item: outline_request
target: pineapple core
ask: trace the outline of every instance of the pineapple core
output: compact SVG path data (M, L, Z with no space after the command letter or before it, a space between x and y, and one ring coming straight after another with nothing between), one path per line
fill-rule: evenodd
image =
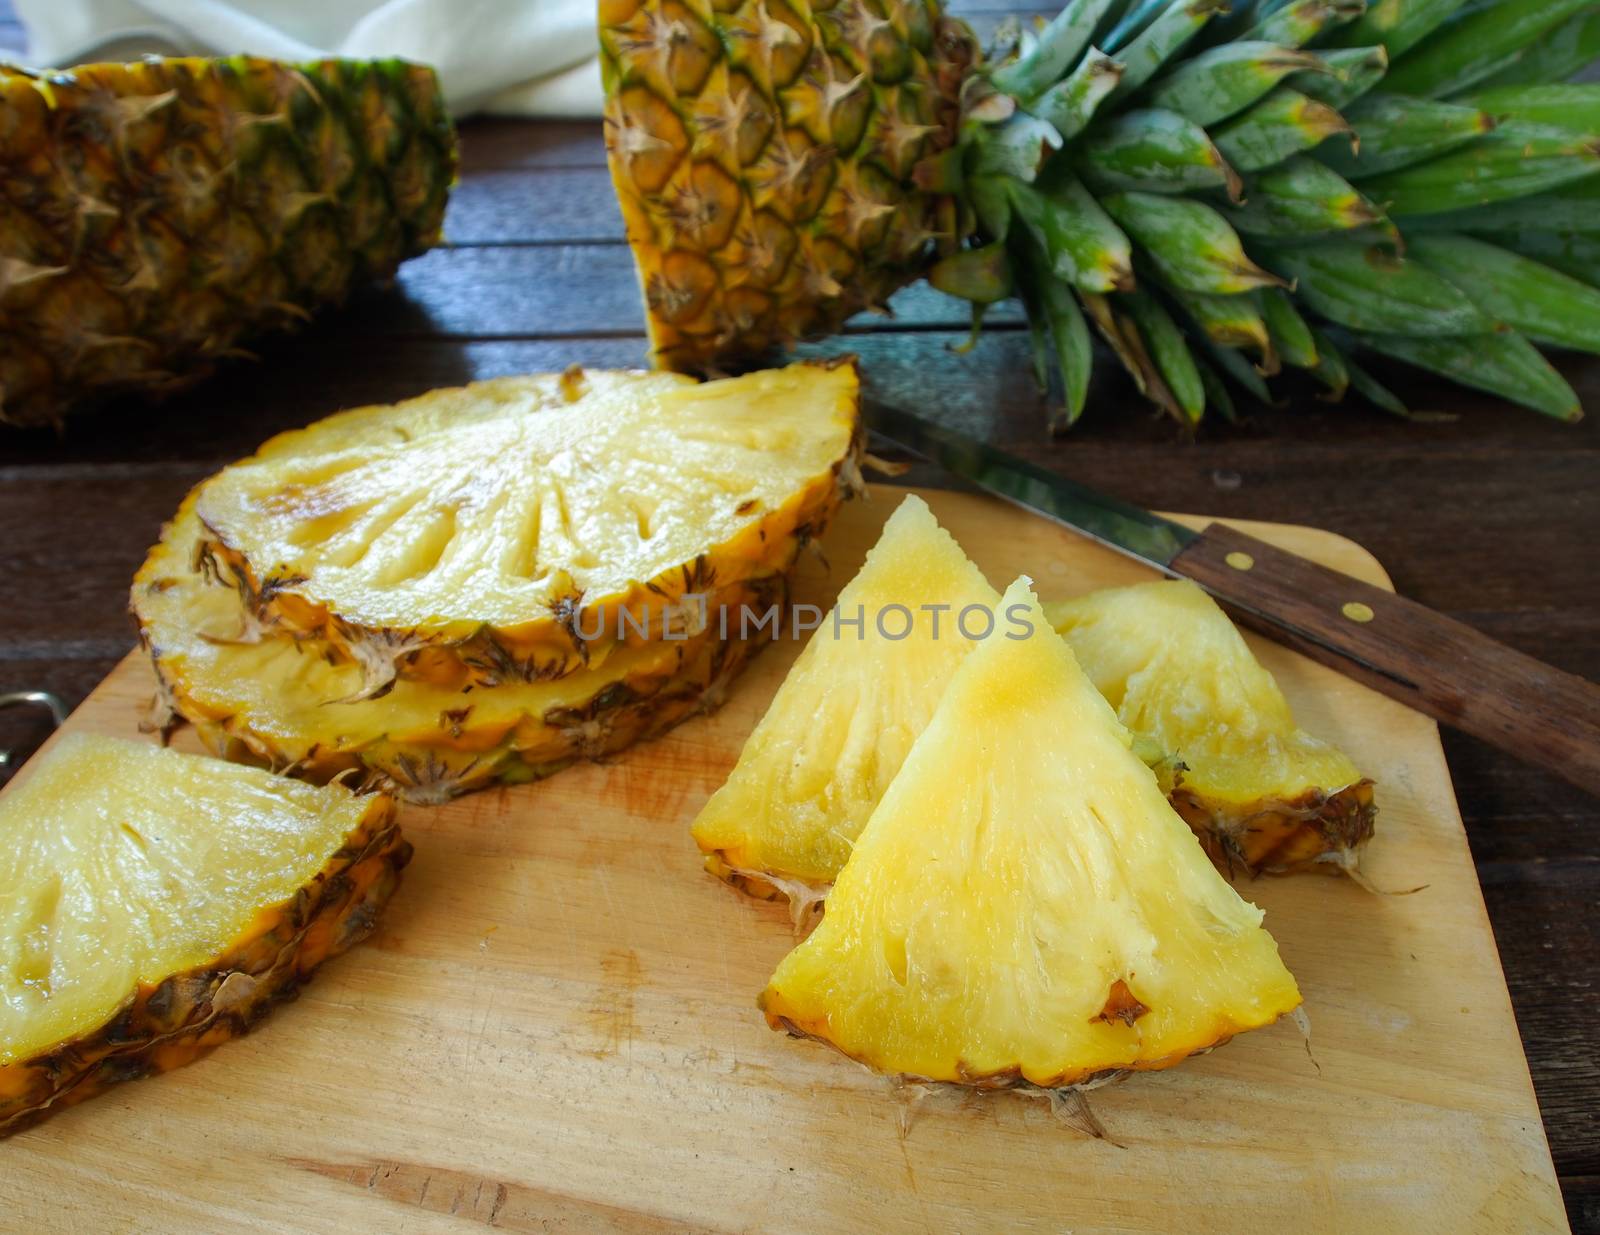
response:
M946 685L974 644L963 632L962 611L976 605L989 617L998 596L948 532L941 528L924 501L913 495L904 498L862 566L816 631L745 746L733 772L696 818L692 831L712 871L746 885L785 887L796 899L819 894L843 866L860 831L933 712ZM983 633L983 623L969 618L965 627L975 635Z
M367 816L373 802L338 786L318 788L262 771L146 744L83 734L63 737L0 802L0 851L7 855L0 877L0 1069L92 1031L116 1015L136 990L205 964L224 954L261 914L289 900L318 874Z
M1300 1004L1300 995L1256 909L1233 892L1164 797L1152 772L1131 752L1127 733L1046 620L1024 578L1005 594L1003 615L1026 614L1033 633L1024 639L1006 620L959 665L934 714L857 840L816 930L782 961L760 1000L770 1024L821 1039L881 1072L976 1085L1070 1085L1111 1070L1163 1068L1240 1032L1269 1024Z

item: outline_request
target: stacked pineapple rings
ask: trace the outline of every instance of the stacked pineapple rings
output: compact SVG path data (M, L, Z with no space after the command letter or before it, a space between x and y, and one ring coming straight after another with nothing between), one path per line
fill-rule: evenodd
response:
M856 369L847 363L791 367L703 385L681 375L581 372L500 379L384 407L352 410L279 437L194 490L136 577L131 603L161 686L157 724L188 720L215 752L321 781L354 770L414 801L439 801L485 784L533 780L578 760L611 754L710 706L774 626L744 619L782 604L795 560L856 482L859 435Z

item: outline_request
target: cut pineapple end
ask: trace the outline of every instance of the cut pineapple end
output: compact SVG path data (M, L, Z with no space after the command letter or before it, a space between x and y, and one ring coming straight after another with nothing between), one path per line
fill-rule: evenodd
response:
M315 787L253 769L146 744L93 736L63 736L0 801L0 846L12 857L0 877L0 1127L19 1091L37 1084L28 1062L48 1052L63 1050L83 1061L128 1050L140 1040L140 1014L149 1013L151 1041L172 1030L172 1001L151 998L176 976L205 972L249 951L255 940L272 943L271 963L319 900L328 871L349 873L359 859L388 856L390 868L403 863L391 799L359 796L341 787ZM299 957L300 973L350 941L334 932L315 942L319 954ZM119 1047L85 1045L95 1033L120 1016ZM380 861L363 873L369 883L384 876ZM71 1074L71 1064L57 1062L56 1071Z
M1343 752L1299 729L1281 689L1216 602L1194 583L1180 579L1109 589L1044 607L1050 623L1069 643L1088 677L1115 708L1120 720L1154 751L1163 751L1182 768L1171 794L1173 804L1219 861L1251 871L1350 870L1373 832L1376 809L1372 784Z
M219 560L280 620L320 634L329 623L350 632L403 632L416 639L468 640L488 626L528 656L571 621L575 608L650 604L789 566L772 560L827 521L843 489L853 485L859 437L858 378L852 362L800 364L702 384L675 375L587 372L509 379L339 416L272 440L255 457L226 469L203 486L197 509Z
M976 606L987 619L999 597L922 500L913 494L901 501L863 565L814 634L746 744L729 779L707 803L691 827L695 842L717 861L712 869L748 891L759 883L789 895L797 910L831 882L848 858L855 839L931 715L948 681L974 644L961 630L962 612ZM972 618L966 629L980 633L984 624Z
M816 930L781 963L760 1001L770 1025L823 1040L881 1072L970 1085L1068 1086L1114 1071L1163 1068L1245 1030L1265 1026L1298 1006L1300 995L1256 909L1233 892L1163 797L1152 772L1129 751L1125 733L1061 640L1052 635L1024 579L1001 602L1008 616L1022 605L1034 629L1031 637L984 640L958 668L935 713L855 844Z

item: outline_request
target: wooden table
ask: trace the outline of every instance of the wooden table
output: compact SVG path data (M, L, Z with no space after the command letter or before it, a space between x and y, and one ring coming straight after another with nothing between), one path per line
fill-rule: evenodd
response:
M642 321L632 267L606 177L600 124L475 121L463 127L463 173L446 229L454 245L408 264L394 290L368 292L297 339L266 345L259 365L241 365L158 409L124 402L67 429L0 437L0 691L44 687L76 704L134 642L124 605L130 575L189 486L271 434L340 407L389 400L482 377L582 364L628 366L643 359ZM922 290L903 296L896 321L866 320L841 344L859 352L879 396L934 410L952 424L1142 505L1322 526L1362 542L1386 565L1400 591L1564 669L1600 678L1600 360L1560 360L1594 417L1575 428L1401 371L1383 371L1413 407L1460 413L1451 424L1405 424L1359 404L1331 407L1288 385L1284 407L1256 411L1240 426L1209 425L1193 444L1144 411L1108 364L1084 423L1067 439L1049 440L1015 317L999 321L966 357L948 350L963 332L963 307ZM1600 1231L1600 801L1460 735L1446 732L1446 747L1575 1231ZM0 747L26 749L42 735L30 717L0 715ZM5 0L0 0L0 56L23 43Z

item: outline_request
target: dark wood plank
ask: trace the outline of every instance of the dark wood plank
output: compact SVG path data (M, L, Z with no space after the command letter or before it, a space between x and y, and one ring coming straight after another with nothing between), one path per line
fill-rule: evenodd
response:
M452 196L446 222L446 241L456 246L621 242L625 232L607 169L601 167L533 169L523 168L485 170L467 177ZM538 209L529 209L536 200Z
M464 180L482 171L516 169L604 168L606 159L602 127L598 120L547 121L535 124L519 120L491 118L473 118L461 123L461 172Z

